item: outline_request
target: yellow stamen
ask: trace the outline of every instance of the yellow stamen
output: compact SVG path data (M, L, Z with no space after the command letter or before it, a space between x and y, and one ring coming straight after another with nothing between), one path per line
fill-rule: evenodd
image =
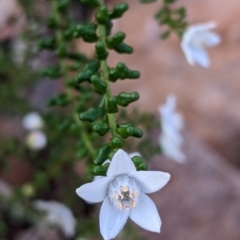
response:
M121 186L121 191L124 192L128 192L129 190L128 186L123 186L122 188Z
M120 209L121 210L123 206L120 202L118 205L118 209Z

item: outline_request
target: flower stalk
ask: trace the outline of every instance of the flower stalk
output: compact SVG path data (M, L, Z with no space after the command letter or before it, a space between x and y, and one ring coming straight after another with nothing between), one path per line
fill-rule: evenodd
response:
M100 73L101 77L106 84L107 85L106 90L106 92L104 96L105 100L105 107L108 108L108 100L111 96L111 91L109 81L109 75L107 63L106 59L102 59L100 63ZM116 121L115 117L113 113L107 113L109 125L111 132L112 138L118 137L117 136L117 132ZM104 45L105 49L107 47L106 44L106 29L104 25L99 25L99 36L100 40ZM104 6L104 2L105 1L101 0L101 6Z

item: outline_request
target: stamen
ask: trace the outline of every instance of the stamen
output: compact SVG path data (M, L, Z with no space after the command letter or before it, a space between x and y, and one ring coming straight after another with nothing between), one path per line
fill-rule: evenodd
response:
M119 194L117 193L114 194L114 199L117 199L115 200L119 199Z
M139 196L138 195L136 191L134 189L132 192L132 196L135 197Z
M129 188L128 186L123 186L122 188L121 186L121 191L124 192L128 192Z
M132 207L136 207L136 201L132 200L131 205Z
M140 189L137 183L134 178L129 177L126 175L116 177L109 185L108 190L108 195L112 203L116 208L120 210L125 209L129 209L137 206L139 193L140 193Z
M118 209L122 210L121 209L123 208L123 206L120 202L118 205Z

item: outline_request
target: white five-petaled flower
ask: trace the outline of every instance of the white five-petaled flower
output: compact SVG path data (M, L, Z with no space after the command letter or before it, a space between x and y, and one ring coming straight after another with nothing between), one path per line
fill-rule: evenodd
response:
M159 143L165 156L179 163L183 163L186 159L186 155L182 152L181 147L183 142L183 138L180 132L182 130L183 126L183 119L181 115L175 111L176 105L176 96L172 95L168 95L166 104L162 106L159 107L159 111L161 118L161 133L159 139Z
M41 129L44 127L44 123L42 117L36 112L31 112L24 116L24 117L22 121L23 126L26 130L31 131Z
M83 185L76 190L77 194L86 201L97 203L103 201L100 212L100 231L104 239L107 240L114 239L121 230L129 217L136 223L144 229L155 232L160 232L161 224L161 220L156 207L152 200L145 194L157 191L167 184L170 178L170 174L158 171L137 171L135 166L127 153L120 149L116 152L111 161L107 172L107 176Z
M181 47L186 57L189 64L193 65L196 63L205 68L209 67L210 63L210 61L207 53L205 49L205 48L214 46L220 43L221 39L219 35L210 31L212 29L216 27L216 24L213 22L208 22L208 23L192 25L188 27L184 33L182 38Z
M55 201L51 201L35 200L33 203L34 208L40 211L42 211L46 213L44 217L40 221L41 224L49 225L53 225L59 227L66 237L73 237L75 234L76 221L71 211L68 207L61 203Z

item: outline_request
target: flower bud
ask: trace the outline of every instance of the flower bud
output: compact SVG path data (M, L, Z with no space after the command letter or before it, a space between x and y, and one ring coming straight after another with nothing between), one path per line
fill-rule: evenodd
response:
M139 98L139 93L137 92L127 93L123 92L121 93L116 97L117 99L117 103L118 105L126 107L127 106L131 103L138 100Z
M122 16L128 9L128 4L124 3L120 3L122 4L118 4L115 6L114 7L110 12L109 10L109 17L112 19L118 18L122 17Z
M143 162L137 167L138 172L140 169L140 171L143 170L144 171L148 169L148 167L147 163Z
M38 41L38 46L39 50L47 49L54 50L56 47L57 46L56 41L54 38L44 38L46 39L42 39Z
M124 32L120 32L116 33L113 37L109 37L106 41L107 47L110 49L112 49L119 46L123 41L125 39L126 35Z
M119 124L117 128L117 132L121 137L126 138L132 136L137 138L141 138L143 134L142 130L141 130L137 128L132 127L130 124Z
M129 126L130 127L119 127L117 128L117 132L122 138L126 138L130 137L133 133L134 131L133 127Z
M119 137L115 137L111 140L111 144L110 142L112 148L114 149L118 149L122 147L123 143L123 142Z
M80 83L86 81L90 81L91 76L99 69L100 65L99 61L93 61L93 62L86 64L86 65L83 70L83 71L78 74L74 79L76 82L76 83Z
M47 26L52 29L55 29L59 27L59 24L56 19L54 15L50 15L47 20Z
M97 42L95 46L95 50L97 59L100 60L105 60L108 56L109 54L105 47L104 43L102 42Z
M55 79L60 77L61 75L61 73L59 65L54 65L56 66L53 66L46 68L45 69L41 71L41 76L46 77L53 78Z
M81 3L84 4L85 4L90 7L95 8L99 6L100 4L98 0L81 0Z
M105 94L105 93L107 89L107 84L105 82L101 81L101 79L96 75L92 75L91 78L91 82L93 86L95 91L100 94L102 95Z
M139 156L136 156L132 157L132 160L135 166L138 167L142 162L142 158Z
M58 11L63 12L67 10L69 4L69 0L61 0L57 3L57 7L56 5Z
M80 37L82 37L85 42L87 42L92 43L97 41L98 39L98 37L96 33L97 27L97 25L92 23L88 24L82 25L77 25L73 34L75 38Z
M107 171L109 166L109 163L107 163L102 166L97 166L93 167L92 171L95 176L106 176Z
M94 161L94 163L97 165L101 165L106 159L107 161L108 156L109 152L110 154L111 148L109 144L105 145L104 147L100 148L98 155Z
M114 96L110 96L107 101L107 113L116 113L118 112L117 101L115 97Z
M93 131L97 133L102 136L104 136L109 130L110 129L107 123L95 123L93 126Z
M67 45L64 43L60 43L62 44L58 47L57 51L57 55L60 57L65 57L67 54Z
M47 104L49 107L52 106L63 106L61 107L68 105L71 101L67 95L68 94L63 93L61 94L59 94L54 97L47 102Z
M123 43L121 43L116 47L114 47L114 50L119 53L122 54L129 54L133 53L133 48L130 46L122 42Z
M139 71L132 70L128 69L124 63L121 62L117 64L116 68L114 68L110 69L109 74L109 80L113 82L114 82L118 79L119 79L123 80L127 78L132 79L136 79L140 77L140 75Z
M86 111L80 114L79 118L81 119L79 120L92 122L94 121L98 118L104 114L104 110L101 108L91 108Z
M141 138L143 135L143 133L141 129L135 128L134 129L134 130L131 136L138 138Z
M83 62L87 62L87 58L84 54L75 52L71 52L70 54L68 51L67 56L68 58L73 60Z
M107 23L109 21L108 10L106 6L102 6L100 7L99 7L95 16L96 19L99 24L103 24L103 25Z

